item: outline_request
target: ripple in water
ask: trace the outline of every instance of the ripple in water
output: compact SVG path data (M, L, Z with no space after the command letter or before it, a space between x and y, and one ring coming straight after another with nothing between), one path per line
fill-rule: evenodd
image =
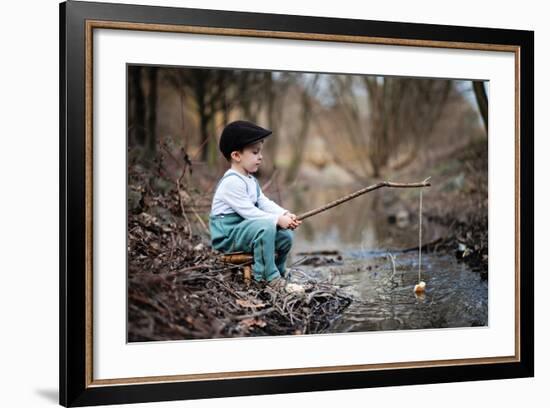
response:
M470 327L488 325L488 282L450 255L437 253L422 254L422 279L427 285L425 296L417 297L412 290L418 281L418 254L414 252L404 253L395 253L396 272L392 279L392 265L382 250L369 252L349 250L344 253L343 264L316 267L310 266L300 266L304 273L311 277L328 280L344 289L355 300L333 324L328 331L333 333L393 330Z

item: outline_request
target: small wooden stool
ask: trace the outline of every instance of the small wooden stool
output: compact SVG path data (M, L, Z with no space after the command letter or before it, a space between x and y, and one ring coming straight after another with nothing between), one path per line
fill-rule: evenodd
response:
M230 253L223 254L221 258L223 262L239 265L243 264L244 280L247 285L251 282L252 274L253 254L249 253L241 252L236 252Z

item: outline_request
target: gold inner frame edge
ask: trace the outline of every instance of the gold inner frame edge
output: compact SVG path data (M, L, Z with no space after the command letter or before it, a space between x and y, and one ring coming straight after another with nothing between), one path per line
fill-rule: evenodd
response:
M85 31L86 60L85 65L85 105L85 122L86 126L85 137L86 167L85 182L85 215L86 219L85 234L85 305L86 309L85 380L86 388L91 387L187 381L215 380L277 376L347 372L446 366L455 365L510 363L521 361L520 352L520 185L520 46L511 45L386 38L379 37L340 35L260 30L139 23L97 20L86 20ZM183 33L287 39L390 45L506 52L513 52L515 57L515 241L515 315L515 355L511 356L408 362L311 367L283 369L226 372L144 377L133 377L109 379L93 379L93 372L93 32L94 28Z

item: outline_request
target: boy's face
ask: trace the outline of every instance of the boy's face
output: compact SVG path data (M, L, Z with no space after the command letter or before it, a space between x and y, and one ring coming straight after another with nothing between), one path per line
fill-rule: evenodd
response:
M243 148L242 152L237 151L233 152L231 156L233 160L245 170L249 173L255 173L259 168L261 164L262 160L262 151L264 140L261 140L257 142L247 146Z

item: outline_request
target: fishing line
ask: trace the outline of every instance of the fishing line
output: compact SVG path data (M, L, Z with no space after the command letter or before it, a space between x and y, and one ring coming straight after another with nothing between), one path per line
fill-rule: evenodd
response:
M419 259L418 278L419 283L421 280L421 267L422 245L422 217L423 195L423 190L421 187L420 191L419 208L419 246L418 244L419 252ZM431 176L424 180L424 184L425 183L431 178Z
M422 243L422 198L423 196L422 189L420 189L420 194L419 215L419 245L418 258L419 258L418 265L418 280L420 283L421 279L421 257L422 253L421 249Z
M422 245L422 205L423 189L420 189L419 210L419 233L418 256L418 281L419 283L415 286L414 291L416 293L423 293L425 289L426 284L421 279L421 267ZM431 177L427 177L424 181L425 184Z

